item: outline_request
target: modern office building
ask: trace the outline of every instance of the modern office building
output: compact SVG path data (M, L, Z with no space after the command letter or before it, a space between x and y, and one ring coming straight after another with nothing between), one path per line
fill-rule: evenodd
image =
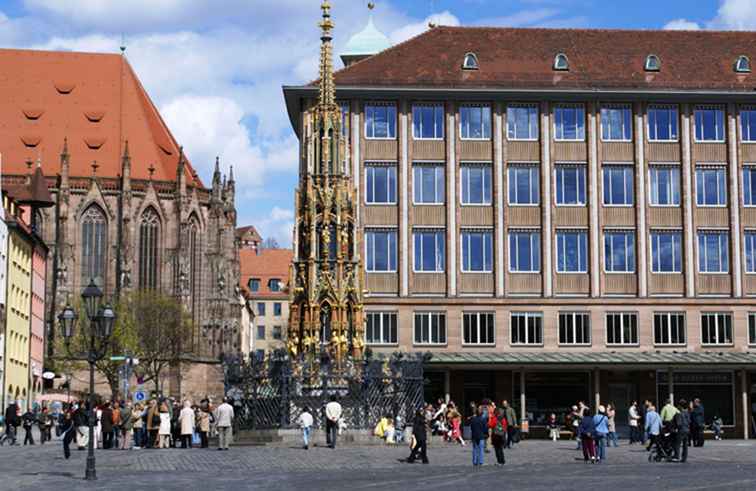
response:
M579 399L592 404L614 402L619 408L618 422L626 421L626 408L634 400L701 397L710 420L717 414L740 435L748 435L752 420L751 401L756 394L756 196L756 76L751 72L756 33L706 32L438 27L389 49L353 60L334 75L343 116L346 163L357 189L361 250L366 280L366 343L375 351L427 351L434 354L427 366L428 397L447 396L461 404L487 397L513 400L535 428L552 412L561 414ZM301 142L300 173L313 161L314 135L310 110L319 96L317 83L284 87L288 113Z

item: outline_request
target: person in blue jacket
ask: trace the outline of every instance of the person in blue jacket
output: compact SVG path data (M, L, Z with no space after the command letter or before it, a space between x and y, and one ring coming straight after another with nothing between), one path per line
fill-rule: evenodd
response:
M470 422L472 443L472 459L474 467L482 466L484 463L484 448L485 442L488 436L488 417L486 409L484 405L479 405L477 412L477 416L473 417Z
M599 464L606 460L607 437L609 432L608 425L608 419L605 406L599 405L597 414L593 416L594 430L594 439L597 445L597 460Z
M662 422L660 415L656 412L656 408L653 404L648 407L645 418L645 428L646 432L649 436L649 443L647 447L647 451L650 451L652 447L656 442L660 433Z

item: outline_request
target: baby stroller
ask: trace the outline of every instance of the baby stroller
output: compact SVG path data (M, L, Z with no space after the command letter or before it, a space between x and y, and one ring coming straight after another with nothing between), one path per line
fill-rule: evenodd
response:
M672 425L668 423L663 426L660 433L657 437L655 442L650 451L648 458L649 462L660 462L664 461L669 462L673 461L675 453L675 434L673 431Z

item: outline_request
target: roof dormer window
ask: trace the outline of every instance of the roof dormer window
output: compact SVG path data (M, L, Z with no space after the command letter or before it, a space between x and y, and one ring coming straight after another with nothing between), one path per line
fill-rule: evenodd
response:
M556 55L554 60L553 69L559 71L569 71L569 64L567 56L563 52Z
M742 55L737 58L735 65L735 71L739 73L750 73L751 71L750 59L746 56Z
M465 54L462 67L465 70L478 70L479 66L477 56L473 53L470 52Z
M647 56L645 63L645 71L660 71L661 63L659 57L653 54Z

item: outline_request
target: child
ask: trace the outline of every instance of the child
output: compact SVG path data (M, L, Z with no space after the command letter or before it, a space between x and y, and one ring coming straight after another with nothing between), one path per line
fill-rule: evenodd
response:
M549 430L550 437L554 443L559 439L560 435L560 428L558 422L557 424L556 416L553 412L549 417L547 427Z
M717 414L714 419L712 425L712 429L714 433L715 440L721 440L723 421Z
M313 424L313 418L309 411L309 408L305 406L302 413L300 415L298 422L299 425L302 430L303 438L303 448L308 451L309 448L309 439L311 428Z
M396 432L395 426L392 418L387 418L387 422L385 428L385 440L386 444L395 444L396 442L395 436Z
M159 448L170 448L171 429L171 417L165 402L160 407L159 417L160 419L158 436L159 434Z

